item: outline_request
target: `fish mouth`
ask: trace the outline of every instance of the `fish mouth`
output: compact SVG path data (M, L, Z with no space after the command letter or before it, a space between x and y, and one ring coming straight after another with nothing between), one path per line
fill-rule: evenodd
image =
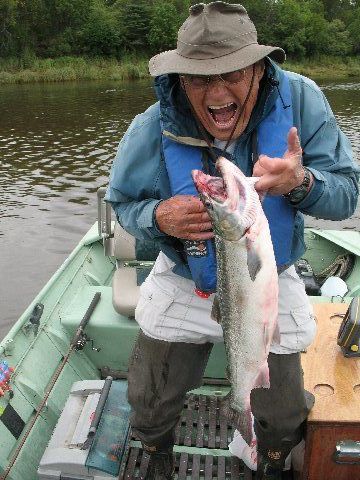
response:
M193 170L192 175L195 186L200 196L207 206L210 207L212 201L223 204L228 198L226 187L224 180L220 177L213 177L204 173L199 170Z
M220 177L214 177L206 174L198 170L193 170L192 173L193 180L201 199L207 208L212 208L212 203L217 203L225 206L230 211L237 211L244 202L242 197L245 197L245 191L242 185L237 182L234 176L222 162L221 163L221 157L217 162L216 166L221 175Z
M224 186L226 193L228 206L229 210L233 211L237 210L242 206L243 206L246 193L244 187L241 182L237 181L233 172L233 168L237 168L223 157L219 157L216 163L216 168L220 173L222 177Z

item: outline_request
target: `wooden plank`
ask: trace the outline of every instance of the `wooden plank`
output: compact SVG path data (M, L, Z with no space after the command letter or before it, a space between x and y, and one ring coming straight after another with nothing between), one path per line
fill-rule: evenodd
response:
M231 480L238 480L240 477L240 462L238 458L236 457L232 457L230 458L231 462Z
M219 448L223 449L227 449L228 447L228 423L224 417L220 417L220 443Z
M243 475L244 480L252 480L253 477L252 470L245 465L244 466L244 477Z
M194 454L192 460L192 466L191 479L194 480L199 480L200 478L200 464L201 456L198 454Z
M181 453L180 457L179 466L178 476L178 480L186 480L187 476L188 460L188 454L186 453Z
M205 480L211 480L213 477L213 457L209 455L208 454L205 458L205 472L204 470L205 476Z
M225 465L226 467L225 457L223 457L219 456L218 458L217 456L218 464L218 470L217 479L220 480L225 480L226 478L226 470Z
M209 431L208 448L216 448L216 428L217 398L215 397L210 397L209 414Z
M329 318L337 313L345 313L348 306L344 304L315 304L314 309L317 320L318 330L314 342L302 356L302 364L304 372L304 378L305 388L314 394L316 398L315 406L309 414L308 422L359 422L360 418L360 358L345 358L337 344L337 334L342 321L341 317Z
M202 395L199 398L198 420L197 423L197 431L196 446L199 447L203 447L204 445L204 430L205 424L204 426L206 415L206 396Z
M185 416L186 420L185 432L184 443L185 446L192 446L192 442L193 424L193 412L194 411L189 408L188 408Z
M125 472L124 477L125 480L133 480L136 478L135 475L135 470L138 456L139 452L139 448L131 448L130 450L130 454L128 460Z
M139 473L138 480L145 480L148 468L150 456L144 452L143 453L139 469Z

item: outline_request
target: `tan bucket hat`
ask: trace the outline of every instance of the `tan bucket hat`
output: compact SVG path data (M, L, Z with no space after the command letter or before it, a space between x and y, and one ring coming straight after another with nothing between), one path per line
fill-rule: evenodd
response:
M284 50L278 47L272 46L259 45L257 41L257 32L244 7L237 4L230 4L220 1L207 4L201 3L190 7L190 15L179 30L178 34L177 49L163 52L150 59L149 64L149 70L152 77L168 73L190 74L197 75L214 75L238 70L253 64L264 57L269 56L277 62L282 63L286 58Z

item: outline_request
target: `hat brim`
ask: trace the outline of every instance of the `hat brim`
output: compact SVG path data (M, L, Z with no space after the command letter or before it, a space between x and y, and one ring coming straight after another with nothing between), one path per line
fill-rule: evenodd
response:
M261 45L255 43L229 54L220 57L208 59L198 59L188 58L181 55L175 50L163 52L151 58L149 62L149 71L151 76L156 76L173 73L196 75L214 75L233 71L247 67L268 56L278 63L283 63L286 58L284 50L278 47Z

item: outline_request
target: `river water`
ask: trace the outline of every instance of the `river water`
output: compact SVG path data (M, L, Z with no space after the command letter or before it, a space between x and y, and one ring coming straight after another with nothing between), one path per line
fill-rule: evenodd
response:
M2 86L0 93L0 190L1 194L0 213L0 339L4 336L26 307L68 255L87 230L96 221L96 192L98 187L106 185L110 166L119 140L134 116L143 110L155 100L150 81L138 81L129 83L104 83L100 82L55 84L14 85ZM341 126L351 140L356 157L360 159L360 80L340 84L326 82L322 86ZM307 225L329 228L360 229L360 212L356 212L352 218L343 222L326 222L307 218Z

